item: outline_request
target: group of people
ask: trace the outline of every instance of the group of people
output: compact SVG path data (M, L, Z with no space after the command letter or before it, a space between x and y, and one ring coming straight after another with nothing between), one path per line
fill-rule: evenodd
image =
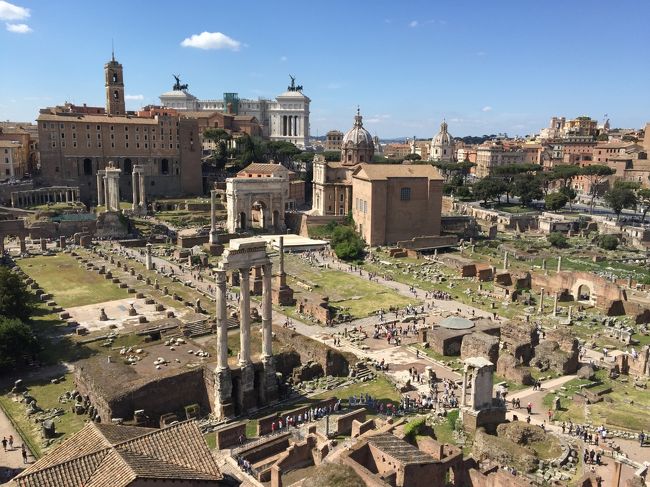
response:
M9 437L4 436L1 442L3 447L4 452L11 451L15 451L14 444L14 439L13 435L9 435ZM28 464L28 453L25 444L23 443L20 448L24 464Z
M332 413L341 409L341 402L339 399L334 405L313 407L308 409L302 413L281 416L278 420L271 423L271 433L273 434L281 432L292 427L296 428L305 423L316 421Z

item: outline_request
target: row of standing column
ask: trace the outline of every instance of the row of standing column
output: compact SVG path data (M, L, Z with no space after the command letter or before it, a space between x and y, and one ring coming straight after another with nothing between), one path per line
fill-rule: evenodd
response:
M41 190L41 192L21 194L12 194L11 199L12 207L19 207L50 203L65 202L73 202L79 200L79 189L67 189L65 190L55 190L45 191Z
M132 175L132 208L134 211L138 207L146 207L146 200L144 178L144 174L141 172L133 172Z
M300 125L300 117L296 115L283 115L283 136L298 136L300 132L302 132Z
M240 277L240 299L239 303L240 335L240 343L239 366L244 367L250 365L251 361L250 352L250 335L251 331L250 308L250 268L239 269ZM216 270L216 285L217 289L216 302L218 365L219 370L228 370L227 316L226 270ZM272 356L272 291L271 286L272 276L271 264L262 266L263 275L262 288L262 328L263 332L262 343L262 362L268 363Z

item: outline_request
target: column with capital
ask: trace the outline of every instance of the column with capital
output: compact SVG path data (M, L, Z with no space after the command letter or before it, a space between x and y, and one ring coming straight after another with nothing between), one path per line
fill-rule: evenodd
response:
M139 173L139 205L142 209L144 214L146 214L146 210L147 206L146 201L146 194L145 177L143 169Z
M138 191L138 173L134 171L133 173L132 171L132 211L136 211L139 202Z
M262 344L262 362L267 363L271 361L272 353L272 268L270 262L262 267L263 275L262 300L262 329L263 333Z
M96 176L97 180L97 198L98 202L97 205L99 206L103 206L105 200L103 172L102 171L98 171Z
M240 319L240 351L239 366L244 367L250 364L250 272L251 268L239 268L240 280L240 301L239 305Z
M228 354L227 331L227 308L226 285L226 270L216 270L216 312L217 334L217 348L218 370L224 370L228 368Z
M209 244L217 244L216 217L216 193L215 189L210 191L211 203L210 209L211 213L211 221L210 219L211 224L209 238Z

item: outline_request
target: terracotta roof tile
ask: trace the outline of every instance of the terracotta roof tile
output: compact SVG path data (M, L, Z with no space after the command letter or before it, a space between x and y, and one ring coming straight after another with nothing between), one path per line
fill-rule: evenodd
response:
M31 466L14 479L14 485L20 487L126 487L137 479L170 479L215 482L223 478L195 421L187 421L162 429L158 429L90 423L51 453Z

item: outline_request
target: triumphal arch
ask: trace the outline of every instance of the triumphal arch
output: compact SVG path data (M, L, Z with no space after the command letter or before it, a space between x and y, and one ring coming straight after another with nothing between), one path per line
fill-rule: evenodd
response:
M272 354L272 264L266 249L266 242L256 238L232 239L229 246L224 252L216 273L216 307L218 360L215 375L215 402L214 413L216 417L221 419L238 415L276 400L278 396L278 386ZM228 364L228 323L226 276L227 271L238 272L240 277L239 319L240 323L240 350L237 362L233 368ZM251 271L256 268L262 268L262 350L259 362L252 359L250 350L251 332L250 283Z
M227 178L226 183L227 211L227 228L229 233L234 233L256 228L277 233L283 233L286 229L284 218L286 202L289 196L289 179L283 175L277 174L272 174L265 177L243 177ZM255 164L255 166L280 166L276 164Z

